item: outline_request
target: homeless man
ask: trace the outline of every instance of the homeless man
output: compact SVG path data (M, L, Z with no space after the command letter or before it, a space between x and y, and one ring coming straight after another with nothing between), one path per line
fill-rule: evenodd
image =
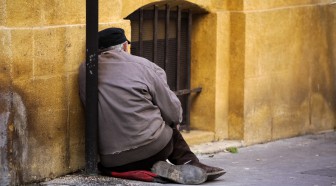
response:
M166 74L160 67L144 58L132 55L128 53L128 46L129 42L126 37L122 28L109 28L99 32L98 81L98 110L99 116L98 137L100 161L97 168L104 173L111 171L120 172L139 170L150 170L158 175L183 184L196 184L215 179L225 173L223 169L202 164L189 147L176 127L182 120L182 110L180 101L167 85ZM85 105L85 88L86 74L85 63L80 65L79 74L80 98ZM178 178L171 173L178 172ZM166 162L168 159L172 164Z

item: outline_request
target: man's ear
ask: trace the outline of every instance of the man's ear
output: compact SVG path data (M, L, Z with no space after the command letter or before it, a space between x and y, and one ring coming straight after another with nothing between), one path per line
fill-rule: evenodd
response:
M123 45L123 50L126 52L128 52L128 43L126 41Z

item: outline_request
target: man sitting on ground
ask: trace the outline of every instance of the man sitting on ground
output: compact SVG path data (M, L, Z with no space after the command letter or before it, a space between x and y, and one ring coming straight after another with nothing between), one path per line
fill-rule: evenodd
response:
M223 169L202 164L196 156L191 150L176 127L182 120L182 110L180 101L167 85L166 74L160 67L144 58L132 55L127 52L129 42L126 37L123 29L117 28L109 28L99 32L99 47L100 53L98 57L98 100L99 124L98 129L99 135L99 148L100 162L98 167L103 173L111 171L120 172L139 170L150 170L158 175L182 184L198 184L208 180L212 180L217 178L225 173ZM79 75L80 95L82 102L85 103L85 85L86 77L85 62L80 67ZM172 164L166 162L167 158Z

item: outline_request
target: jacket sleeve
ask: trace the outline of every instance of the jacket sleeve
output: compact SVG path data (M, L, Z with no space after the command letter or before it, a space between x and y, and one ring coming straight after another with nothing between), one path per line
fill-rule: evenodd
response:
M157 67L155 70L154 76L153 91L151 91L153 98L153 103L159 107L162 116L164 121L168 124L178 124L182 122L182 109L181 104L179 100L173 91L171 91L167 83L166 76L166 74L163 69Z

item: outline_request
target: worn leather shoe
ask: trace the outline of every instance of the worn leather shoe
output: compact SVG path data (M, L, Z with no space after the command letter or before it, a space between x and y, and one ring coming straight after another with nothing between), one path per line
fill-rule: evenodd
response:
M186 163L197 167L198 167L202 169L206 172L207 177L207 181L210 181L215 179L225 174L226 173L223 169L216 167L209 166L201 163L200 162L196 162L192 161L188 163Z
M162 177L178 183L185 184L198 184L202 183L206 181L207 177L205 170L195 166L186 164L184 165L174 165L164 161L160 161L156 163L152 167L151 171L156 174Z

